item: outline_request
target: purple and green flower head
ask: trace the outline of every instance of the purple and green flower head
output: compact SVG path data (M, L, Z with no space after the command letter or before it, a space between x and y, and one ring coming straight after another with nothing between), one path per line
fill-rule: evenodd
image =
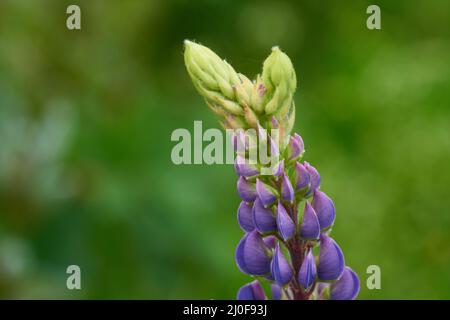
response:
M231 65L205 46L185 40L185 64L194 86L218 118L224 128L236 130L232 137L232 144L236 153L234 166L237 176L237 194L241 200L237 210L237 221L244 234L236 247L235 260L240 271L258 279L243 285L238 291L237 300L264 300L268 298L260 281L270 281L270 297L275 300L318 299L349 300L356 298L361 287L357 274L345 264L344 254L338 244L330 235L336 216L336 208L329 195L324 192L319 171L311 164L303 159L305 152L304 140L298 133L292 132L295 120L295 109L294 96L297 85L297 78L291 59L277 47L273 47L263 64L261 73L253 81L236 71ZM261 151L260 142L275 162L267 163L260 157L250 159L251 151ZM254 132L247 136L243 130Z

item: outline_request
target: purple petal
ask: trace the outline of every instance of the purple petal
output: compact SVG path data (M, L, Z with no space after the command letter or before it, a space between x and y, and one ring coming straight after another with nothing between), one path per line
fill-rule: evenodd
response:
M296 133L295 134L295 135L290 137L290 141L288 145L288 160L290 161L295 159L301 156L304 151L304 144L302 139L301 136Z
M275 116L272 116L271 121L271 125L273 129L274 127L274 129L279 127L279 123Z
M308 187L310 183L310 176L308 172L304 166L301 163L297 162L296 165L296 190L302 190Z
M254 231L247 233L241 240L236 248L235 259L240 270L244 273L252 275L264 275L270 273L270 258L267 254L269 249L265 245L261 237L255 229Z
M316 169L307 162L305 160L304 164L304 168L305 167L309 174L310 180L310 188L308 192L307 192L305 196L307 197L308 196L317 189L320 185L320 180L321 182L320 175Z
M352 300L356 298L359 292L360 288L360 284L359 279L356 273L349 267L345 267L345 269L341 277L336 282L331 285L331 291L330 296L332 300Z
M342 274L344 270L345 263L343 254L340 248L334 240L323 233L320 237L320 246L319 261L317 269L318 276L320 280L325 281L333 281L338 279Z
M277 244L271 264L271 272L275 280L278 284L282 286L287 284L292 278L293 274L292 269L284 255L280 249L279 244Z
M310 288L312 286L316 279L317 274L315 260L311 250L310 249L304 260L300 268L300 270L298 274L298 281L302 287L306 290Z
M271 286L271 292L272 300L281 300L282 296L282 289L278 284L274 283L272 283Z
M267 233L272 232L277 230L276 219L271 209L264 207L260 199L258 197L253 204L252 212L253 224L257 230L263 233Z
M266 246L271 249L274 249L276 245L276 237L272 235L270 235L268 236L263 238L263 240Z
M253 183L251 183L241 176L238 180L237 185L237 187L238 193L241 199L247 202L253 202L257 196L256 191L256 185Z
M254 281L241 287L238 292L237 295L237 300L266 300L266 297L263 289L258 280L254 280Z
M246 135L243 129L238 129L233 132L232 139L233 147L235 152L240 153L244 153L248 148L248 142L246 139Z
M292 185L290 181L288 176L284 173L283 172L281 187L281 196L285 201L292 202L294 199L294 190Z
M332 226L334 222L335 218L335 208L332 200L323 192L316 190L313 198L312 205L317 215L320 224L320 228L323 230L328 228Z
M293 237L295 233L296 229L296 227L293 221L282 204L280 200L278 203L277 210L277 224L279 233L281 237L285 240L287 240Z
M249 204L244 201L242 201L239 206L238 211L238 222L240 226L243 231L248 232L253 231L255 227L254 228L252 213L252 205Z
M302 222L300 232L300 236L304 239L318 239L320 235L320 225L315 211L311 205L307 202L306 201Z
M278 159L280 154L278 145L272 137L270 137L270 144L271 156L272 158L275 157Z
M277 195L275 190L271 187L265 184L258 179L256 181L256 188L257 194L262 203L265 207L267 207L273 204L277 199Z
M261 144L261 141L266 141L267 139L267 133L266 129L264 129L258 122L257 127L258 137Z
M283 159L279 162L274 166L273 165L271 172L272 170L273 175L277 177L281 176L281 175L284 171L284 159Z
M255 176L259 174L259 171L257 167L249 163L250 162L240 155L237 155L235 161L235 170L238 176L250 177Z

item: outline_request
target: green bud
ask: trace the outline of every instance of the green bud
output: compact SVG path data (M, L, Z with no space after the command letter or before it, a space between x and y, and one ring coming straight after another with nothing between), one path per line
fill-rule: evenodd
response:
M292 63L288 56L277 47L273 47L271 53L264 62L262 75L258 75L256 80L252 81L245 76L236 72L230 64L223 60L208 48L199 44L186 40L184 56L187 70L198 92L204 97L209 108L221 118L222 125L226 128L257 128L260 124L264 126L274 126L279 128L282 150L292 129L295 118L295 109L293 97L296 87L296 76Z
M244 106L250 106L251 102L250 100L252 92L253 84L247 77L241 74L239 74L240 83L236 84L233 88L234 89L236 98L240 105Z
M246 123L242 117L232 115L228 115L226 118L221 121L221 125L226 129L238 129L242 128L246 129L247 128Z
M258 118L254 111L249 107L248 106L244 106L244 116L246 121L249 125L251 127L256 128L259 122Z
M266 93L266 89L260 76L258 74L258 76L253 86L251 96L251 106L254 111L258 113L263 113L264 109L264 101Z
M267 92L266 91L264 112L267 114L273 114L282 111L283 115L290 109L290 105L292 102L292 98L296 88L296 75L291 61L288 56L277 47L273 47L272 52L266 60L263 65L262 80Z
M187 70L195 86L199 92L208 102L221 105L226 110L232 114L243 114L243 109L236 101L235 91L234 86L241 83L238 75L234 69L225 61L215 54L213 51L206 47L188 40L184 40L185 48L184 57Z

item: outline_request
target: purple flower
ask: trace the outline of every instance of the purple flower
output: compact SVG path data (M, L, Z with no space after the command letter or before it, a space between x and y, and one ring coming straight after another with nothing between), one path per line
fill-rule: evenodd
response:
M275 165L271 168L271 171L274 176L279 177L284 171L284 159L283 159L280 161Z
M312 205L317 215L320 225L321 230L327 229L333 225L335 218L335 208L332 200L323 192L316 190L313 197Z
M277 284L276 283L272 283L271 286L271 292L272 300L281 300L282 298L282 288Z
M247 202L253 202L257 196L256 191L256 186L255 184L248 181L242 176L238 178L237 187L238 193L241 199Z
M257 179L256 182L256 188L257 194L262 203L265 207L267 207L273 204L277 199L277 194L275 189Z
M252 212L253 224L258 231L262 233L269 233L277 230L276 218L275 218L273 213L270 208L265 208L258 197L253 204Z
M323 233L320 237L320 246L319 261L317 269L318 276L321 281L333 281L338 279L342 274L344 270L345 263L343 254L340 248L334 240Z
M238 222L240 226L243 231L248 232L253 231L255 227L253 223L252 210L252 205L249 204L243 201L239 205L237 217L238 218Z
M287 284L292 278L293 274L292 269L280 248L279 244L277 244L271 264L271 273L273 277L278 284L282 286Z
M320 225L315 211L311 205L310 205L307 201L305 205L304 212L302 222L300 229L300 236L304 239L318 239L320 235Z
M289 143L287 147L287 156L289 161L293 160L301 156L304 151L304 144L302 139L301 136L296 133L292 137L291 135Z
M315 260L311 250L309 250L303 261L298 274L298 281L301 286L306 290L310 288L314 282L316 278L317 274Z
M264 128L258 123L257 124L257 131L259 140L262 140L263 141L267 139L267 130Z
M249 145L249 140L246 134L243 129L239 129L235 131L234 131L232 136L232 140L234 151L238 153L239 154L243 154L248 149Z
M263 238L263 240L266 246L271 249L274 249L276 244L276 237L272 235L270 235L268 236Z
M254 281L245 285L240 288L237 294L237 300L266 300L266 296L262 287L258 281L259 280L254 280Z
M302 190L308 187L310 183L310 176L308 172L304 166L301 163L297 162L295 167L296 173L296 190Z
M264 275L270 273L270 263L271 261L269 255L268 256L269 251L258 232L255 230L246 234L241 240L237 246L235 256L236 262L240 270L244 273L251 275Z
M256 166L249 163L249 160L247 160L243 157L241 155L237 155L235 161L235 169L238 176L250 177L258 175L260 173L258 168Z
M345 269L341 277L335 282L331 285L331 289L330 296L332 300L351 300L355 299L359 292L360 288L360 284L359 279L355 272L349 267L345 267Z
M283 240L287 240L293 237L295 233L296 230L296 226L284 207L281 202L281 201L278 202L277 211L277 217L276 222L278 227L278 231Z
M310 180L310 188L306 194L304 195L307 197L320 186L320 180L321 182L320 175L316 169L307 162L305 160L304 165L304 166L309 174Z
M273 138L271 136L270 138L270 144L271 156L272 158L275 157L278 159L280 154L279 152L279 148L277 144Z
M281 196L285 201L292 202L294 199L294 191L291 183L287 174L283 173L281 187Z
M279 123L275 116L272 116L271 121L271 126L274 130L275 129L279 127Z

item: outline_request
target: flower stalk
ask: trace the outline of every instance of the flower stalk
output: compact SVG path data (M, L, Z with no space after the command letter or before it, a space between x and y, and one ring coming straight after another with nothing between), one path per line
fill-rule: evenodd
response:
M336 241L330 237L336 214L333 200L320 189L321 179L320 174L311 164L302 160L305 150L303 140L299 134L291 132L295 121L294 95L297 85L296 73L289 57L276 46L263 63L262 73L253 81L235 71L232 66L205 46L186 40L184 54L186 67L195 87L212 111L218 115L223 128L239 129L233 137L233 141L237 155L234 169L238 175L237 190L242 201L238 208L237 220L245 234L237 246L235 256L238 267L242 272L257 278L239 289L237 299L254 300L268 299L260 284L261 278L271 282L271 299L305 300L312 299L356 299L360 286L358 277L354 271L345 265L344 255ZM262 141L271 156L276 155L279 160L276 164L267 164L259 157L256 164L247 162L250 151L255 145L259 148ZM242 130L253 129L257 134L246 135Z

